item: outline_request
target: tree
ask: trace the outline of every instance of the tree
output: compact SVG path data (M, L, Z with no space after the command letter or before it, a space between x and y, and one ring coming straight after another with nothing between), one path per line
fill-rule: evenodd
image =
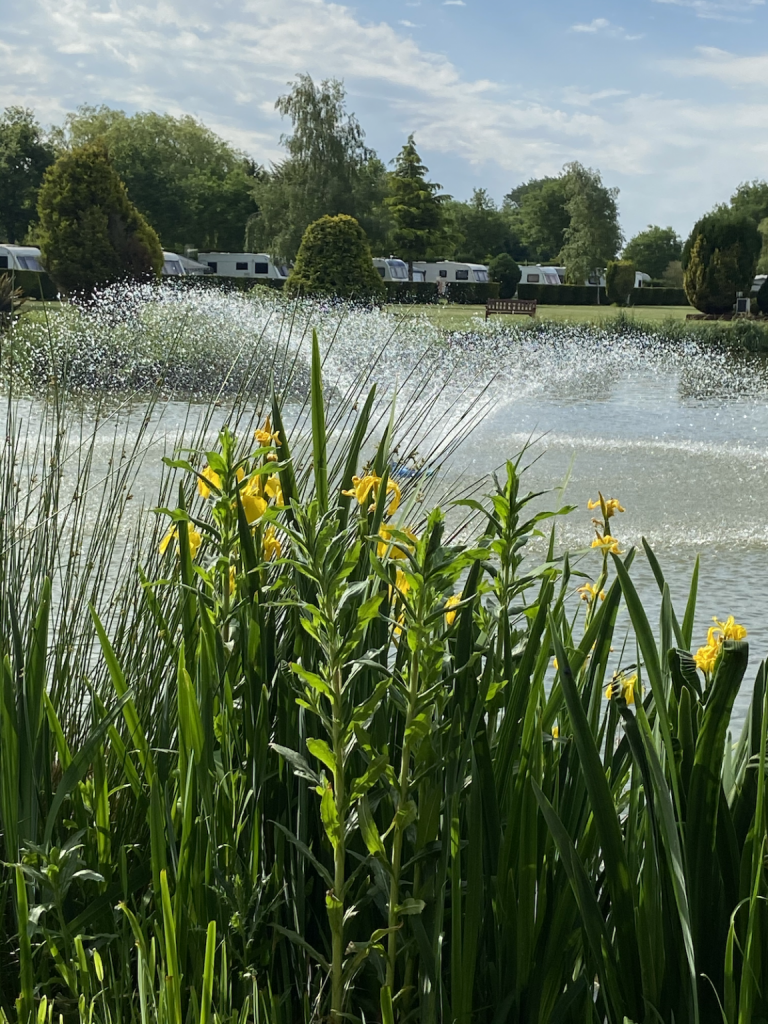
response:
M343 298L369 298L382 296L384 289L380 278L373 265L370 247L363 229L354 218L342 214L334 216L324 216L307 227L299 249L295 264L285 284L285 290L288 295L332 295Z
M257 209L253 196L254 184L262 172L252 161L194 118L147 112L129 116L120 110L84 106L66 119L63 141L70 148L101 140L126 187L131 200L157 232L166 248L182 251L187 244L200 249L238 250L243 247L247 220Z
M493 258L489 264L489 278L500 285L499 294L500 298L510 298L514 296L522 275L520 267L508 253L501 253Z
M762 240L752 218L721 207L698 221L684 247L682 257L685 290L689 300L701 312L715 314L728 312L733 309L738 291L749 295L754 277Z
M526 250L512 225L512 220L507 211L499 208L485 189L475 189L470 200L466 202L450 201L444 204L445 216L454 239L454 248L456 259L467 262L484 263L503 252L513 256L523 256Z
M551 263L557 260L564 243L565 232L570 224L570 215L567 209L568 197L565 176L547 177L540 179L532 179L512 190L505 198L506 207L510 211L511 226L518 231L521 241L528 251L520 257L527 258L534 262Z
M630 305L631 293L634 288L636 271L635 264L627 259L619 261L609 261L606 270L606 292L609 302L621 305Z
M365 144L363 131L355 116L346 112L346 96L342 83L335 79L325 80L317 86L309 75L299 75L289 93L277 99L276 108L281 115L292 119L293 133L280 137L288 156L260 178L252 191L260 211L249 220L247 238L250 247L267 251L282 259L295 259L306 227L324 215L348 214L360 222L375 244L384 247L389 222L382 206L388 179L384 165Z
M760 311L764 314L768 315L768 276L762 284L755 298L756 304Z
M748 216L757 224L768 217L768 181L754 180L750 182L744 182L738 186L730 201L731 208L734 212Z
M53 280L63 291L90 294L97 288L125 278L147 279L161 274L163 255L158 237L129 199L125 187L111 163L104 144L92 143L64 153L46 172L39 195L40 245L45 266Z
M442 236L444 214L443 203L449 197L438 195L442 185L425 180L428 169L422 162L416 149L412 133L395 160L395 168L389 177L389 193L384 202L394 221L392 240L397 255L408 263L409 281L413 279L413 261L428 258L429 251Z
M622 258L635 263L638 270L647 274L655 280L660 280L671 263L680 260L682 252L682 240L671 227L664 228L650 224L647 229L636 234L625 247Z
M32 110L16 106L6 108L0 118L0 238L12 243L21 243L35 217L38 191L45 171L55 158L54 147L36 120Z
M609 261L615 258L623 240L618 221L617 203L618 189L604 187L599 172L574 162L563 168L568 199L566 207L570 220L564 236L564 244L558 259L566 265L566 278L569 284L583 284L590 276L606 266Z

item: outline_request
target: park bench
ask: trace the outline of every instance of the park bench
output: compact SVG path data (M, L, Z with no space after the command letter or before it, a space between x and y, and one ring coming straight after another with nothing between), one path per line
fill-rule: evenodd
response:
M486 321L490 314L524 314L532 317L536 317L537 300L501 299L488 299L486 303L485 317Z

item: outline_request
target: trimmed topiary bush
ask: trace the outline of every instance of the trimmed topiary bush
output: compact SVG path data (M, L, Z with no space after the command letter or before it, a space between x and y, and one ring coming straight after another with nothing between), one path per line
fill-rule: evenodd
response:
M634 262L628 260L608 261L606 272L606 293L610 302L622 306L630 304L632 292L635 286L636 268Z
M64 292L90 294L96 289L127 278L146 279L159 276L163 262L162 248L156 233L130 201L125 187L111 163L105 147L99 143L92 143L63 154L46 172L38 201L40 224L39 242L46 270Z
M489 264L489 276L491 281L499 283L499 298L513 298L521 278L522 274L519 266L512 256L507 253L501 253L493 258Z
M291 296L308 295L331 295L342 298L378 299L384 296L385 289L372 261L371 251L364 230L353 217L342 214L334 216L325 216L309 225L305 230L294 267L285 283L285 293Z
M718 210L700 219L694 227L683 251L684 288L691 304L703 313L720 314L729 312L733 309L738 291L749 295L761 249L762 239L753 221L748 217L725 210Z

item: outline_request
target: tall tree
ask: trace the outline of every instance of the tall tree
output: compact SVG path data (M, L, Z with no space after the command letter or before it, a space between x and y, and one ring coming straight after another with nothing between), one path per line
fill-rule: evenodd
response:
M742 182L731 197L730 204L731 208L734 212L748 216L757 224L768 217L768 182L756 179L750 182Z
M409 279L413 279L413 261L428 258L432 247L441 240L444 216L444 203L449 197L439 194L442 186L426 180L428 169L422 162L416 148L412 133L395 160L395 168L389 177L389 193L385 201L394 223L392 238L394 248L398 256L408 263Z
M664 228L650 224L647 229L638 233L627 244L623 253L623 259L632 261L639 271L646 273L654 279L661 279L670 264L681 259L682 249L682 241L672 227Z
M564 243L565 233L570 223L570 215L567 208L569 197L565 175L557 177L546 177L539 179L532 179L512 190L505 198L505 204L510 212L513 230L516 226L523 244L527 247L527 258L538 263L551 263L557 260Z
M44 263L51 277L64 291L90 294L96 289L125 278L146 279L159 275L163 264L162 250L157 235L129 199L124 185L113 167L103 143L92 143L63 153L46 172L39 196L40 244Z
M762 239L753 218L724 207L720 207L698 220L685 244L682 257L685 290L691 304L704 313L721 314L733 309L738 291L749 295L761 249Z
M176 250L191 245L201 249L239 250L243 245L247 220L257 209L251 192L260 170L247 157L194 118L147 112L129 116L120 110L84 106L65 120L64 141L70 148L101 140L126 187L131 200L156 230L166 248Z
M483 263L496 256L505 253L515 258L523 258L526 250L512 224L512 220L507 210L500 209L485 189L475 189L470 200L466 202L450 201L445 203L446 220L453 236L456 258L463 261Z
M21 243L35 217L38 192L45 171L55 159L54 147L35 118L34 111L14 105L5 109L0 117L0 239L13 243Z
M583 167L580 163L574 162L565 166L564 173L566 192L568 199L566 207L570 220L564 236L564 244L559 257L566 268L566 278L569 283L582 284L593 274L606 267L608 262L615 258L623 240L618 220L617 198L619 189L604 187L598 171Z
M310 75L299 75L290 92L277 100L276 108L281 115L291 119L293 132L280 137L288 156L256 182L254 195L260 211L249 220L247 237L250 247L265 250L284 259L295 259L306 227L325 215L347 214L356 218L374 246L382 246L388 232L382 203L386 188L386 169L365 144L363 131L355 116L346 112L346 95L342 83L335 79L325 80L316 86Z

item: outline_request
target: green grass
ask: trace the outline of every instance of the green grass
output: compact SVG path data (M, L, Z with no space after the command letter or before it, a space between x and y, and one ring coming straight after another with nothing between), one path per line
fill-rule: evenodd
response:
M629 309L620 309L614 306L563 306L550 305L537 307L537 317L539 321L590 323L601 324L614 319L619 314L642 323L658 324L667 321L685 321L686 315L695 311L692 307L666 306L637 307ZM447 304L443 305L405 306L388 306L391 315L407 318L425 316L436 325L442 328L453 330L467 329L478 316L484 320L485 306ZM517 321L525 323L531 318L523 316L494 315L489 320L502 322Z

